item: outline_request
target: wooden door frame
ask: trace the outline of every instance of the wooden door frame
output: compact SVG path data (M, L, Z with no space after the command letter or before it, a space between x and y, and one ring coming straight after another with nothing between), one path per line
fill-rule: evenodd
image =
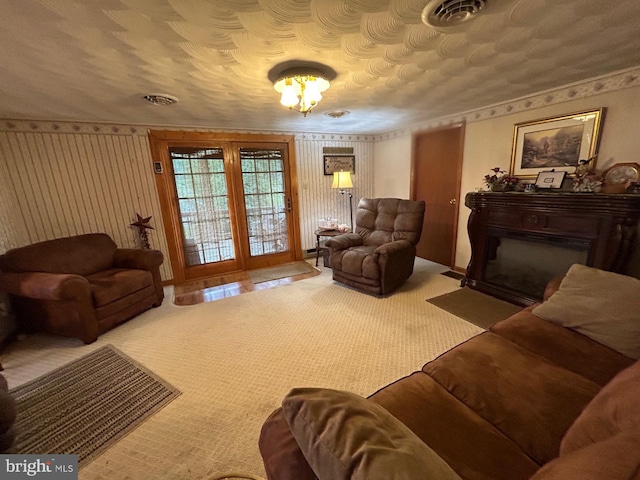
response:
M184 273L186 264L184 254L177 246L182 235L181 221L177 216L169 200L174 197L174 181L170 174L173 170L169 163L168 146L207 146L211 147L211 143L226 144L230 145L234 143L279 143L287 145L291 191L291 220L290 224L292 241L290 246L295 260L302 260L302 255L296 163L295 152L295 137L291 135L273 135L162 130L149 130L148 135L160 205L162 213L162 218L166 233L169 258L173 273L173 283L183 283L186 279ZM237 199L236 185L232 184L227 187L233 189L232 196ZM244 269L244 260L240 260L238 271ZM236 209L236 204L229 209ZM237 231L237 225L232 227ZM234 231L236 235L240 232Z
M461 191L462 170L464 159L464 148L466 124L464 121L443 126L417 131L412 134L411 157L410 188L410 198L415 200L417 179L415 174L417 159L417 145L418 139L421 135L433 133L446 130L460 129L460 133L459 138L460 142L458 146L461 154L461 158L456 170L456 205L452 237L452 243L451 256L449 264L450 268L455 268L455 259L457 247L458 226L460 213L461 203L460 199Z

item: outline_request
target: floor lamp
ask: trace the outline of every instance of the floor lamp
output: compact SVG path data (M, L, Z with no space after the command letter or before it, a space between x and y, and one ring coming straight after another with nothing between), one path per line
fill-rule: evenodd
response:
M352 189L353 185L350 172L340 171L334 173L332 188L336 189L340 189L340 195L348 195L351 232L354 232L353 223L353 213L352 200L353 194L350 192L346 192L345 189Z

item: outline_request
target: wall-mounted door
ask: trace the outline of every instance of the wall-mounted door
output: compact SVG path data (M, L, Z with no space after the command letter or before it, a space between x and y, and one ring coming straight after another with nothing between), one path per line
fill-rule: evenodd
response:
M464 144L464 124L456 124L447 127L416 133L413 137L411 184L411 198L415 200L424 200L426 204L425 216L421 238L417 246L417 256L454 268L455 264L455 248L457 235L460 189Z
M172 267L176 282L235 271L265 267L293 261L301 258L295 191L295 166L293 156L293 141L289 136L279 141L263 141L263 136L241 135L233 137L195 132L150 132L150 142L155 163L157 184L167 233ZM270 136L269 140L278 140Z

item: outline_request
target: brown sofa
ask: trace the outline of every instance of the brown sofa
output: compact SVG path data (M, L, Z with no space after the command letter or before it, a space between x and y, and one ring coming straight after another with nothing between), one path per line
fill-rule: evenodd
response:
M368 400L381 406L404 425L453 469L452 474L466 480L553 480L640 479L640 362L555 321L544 320L532 312L537 308L532 305L427 363L422 369L375 392ZM393 470L400 462L386 462L390 473L362 474L363 465L385 452L385 448L368 445L378 440L370 438L359 440L357 434L338 441L328 438L327 430L346 432L340 424L353 415L343 406L337 419L321 418L320 428L306 417L303 422L317 429L312 440L296 441L300 437L285 409L277 409L264 423L259 440L259 446L269 480L312 480L317 477L309 464L327 463L327 454L340 460L332 471L345 470L344 478L440 478L420 471L411 475ZM547 287L545 304L556 306L568 297L578 280L563 290L556 279ZM636 312L631 336L637 350L639 340L637 306L628 305L627 312ZM338 458L333 441L357 453L353 459ZM582 296L576 309L590 302L588 296ZM366 423L361 408L355 423ZM631 296L640 292L640 280L635 283ZM344 477L333 473L332 480Z
M27 332L42 331L59 335L78 338L87 344L95 341L99 335L118 324L152 307L157 307L163 302L164 294L159 269L163 261L163 254L158 250L120 249L107 234L93 233L46 241L10 250L0 257L0 289L7 292L16 315L18 327Z
M17 413L15 401L12 396L8 393L8 385L6 379L0 373L0 453L10 453L12 447L15 439L15 434L14 421L15 423Z
M344 284L375 295L385 295L390 293L407 280L412 274L416 253L416 245L420 239L424 220L425 202L392 198L362 198L357 207L355 233L349 233L330 238L325 243L329 250L329 256L334 280Z

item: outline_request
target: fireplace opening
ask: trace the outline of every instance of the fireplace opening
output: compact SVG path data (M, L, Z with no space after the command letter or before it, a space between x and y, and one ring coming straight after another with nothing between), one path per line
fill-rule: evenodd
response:
M542 301L544 291L548 281L557 276L565 274L571 265L577 263L586 265L591 245L589 240L519 232L490 228L486 266L484 270L484 280L498 287Z

